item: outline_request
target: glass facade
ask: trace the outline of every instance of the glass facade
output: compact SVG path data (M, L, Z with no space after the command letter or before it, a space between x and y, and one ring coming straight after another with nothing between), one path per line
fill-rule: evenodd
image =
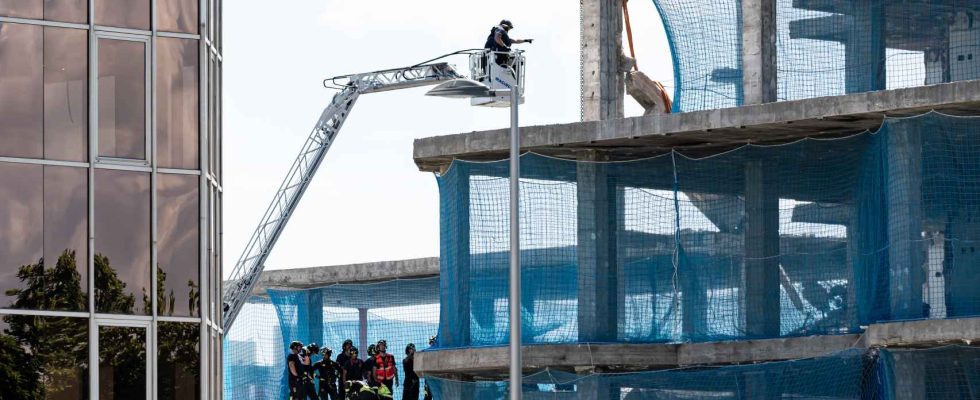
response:
M83 399L221 399L220 263L221 259L221 85L220 0L0 0L0 381L0 398Z

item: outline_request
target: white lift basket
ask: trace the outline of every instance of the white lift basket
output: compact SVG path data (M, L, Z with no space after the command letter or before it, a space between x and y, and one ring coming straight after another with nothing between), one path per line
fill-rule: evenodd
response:
M507 92L511 90L516 86L519 91L519 103L524 104L525 57L522 50L514 50L510 52L495 52L490 50L470 54L470 70L472 79L487 86L493 91ZM501 107L510 107L509 96L497 97L477 97L471 99L471 105L476 106Z

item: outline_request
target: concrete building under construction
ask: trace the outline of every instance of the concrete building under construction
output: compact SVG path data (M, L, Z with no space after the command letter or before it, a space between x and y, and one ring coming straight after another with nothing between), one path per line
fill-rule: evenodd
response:
M524 395L528 398L623 399L693 399L697 398L944 399L980 398L980 319L980 118L980 5L968 0L655 0L670 42L674 74L671 113L624 118L624 101L638 78L623 50L624 1L581 0L581 122L521 128L521 246ZM508 394L508 129L419 138L412 155L421 171L437 173L440 195L441 257L432 259L264 273L242 315L246 321L261 321L259 309L278 318L274 358L288 340L331 342L349 336L361 347L377 339L373 326L404 333L403 345L438 335L434 345L415 356L415 366L436 399L498 399ZM262 353L240 339L252 335L231 330L225 348L225 394L275 398L258 376L280 379L283 366L234 356ZM399 285L403 307L360 301L379 285ZM426 306L429 311L413 320L406 310ZM234 329L259 329L245 322Z

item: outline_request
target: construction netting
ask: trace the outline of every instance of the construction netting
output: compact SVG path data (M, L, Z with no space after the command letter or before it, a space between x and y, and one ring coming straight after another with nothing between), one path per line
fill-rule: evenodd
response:
M288 346L291 341L300 341L304 344L314 343L333 350L332 359L336 359L345 340L350 339L358 349L360 359L366 359L369 345L385 339L390 354L394 355L400 379L405 377L402 365L407 344L415 344L418 350L426 350L430 338L436 334L439 317L438 278L396 280L367 284L341 284L306 290L267 290L268 298L253 296L245 306L225 339L224 348L224 392L227 398L270 399L284 399L288 393L285 358L289 353ZM395 399L401 399L403 386L394 389Z
M676 151L652 158L626 162L570 161L530 153L521 157L520 210L523 342L527 344L626 342L641 343L731 340L861 332L862 326L883 321L980 315L980 193L980 119L930 113L913 118L887 119L879 130L836 139L807 139L775 146L748 145L710 157L693 160ZM509 194L507 161L481 163L457 161L439 178L441 226L440 326L437 348L505 345L508 341Z
M962 346L952 346L929 350L855 349L812 359L716 367L698 367L670 370L616 374L577 375L565 372L548 370L524 377L522 395L528 399L577 398L634 400L737 399L759 400L780 399L852 399L859 400L926 399L976 399L980 394L980 349ZM434 399L491 400L507 398L508 381L469 382L430 378L429 383Z
M789 100L918 86L980 78L980 5L974 0L886 0L830 1L775 0L777 100ZM743 104L742 48L743 44L742 0L654 0L663 20L672 51L675 79L674 112L693 111L737 106Z

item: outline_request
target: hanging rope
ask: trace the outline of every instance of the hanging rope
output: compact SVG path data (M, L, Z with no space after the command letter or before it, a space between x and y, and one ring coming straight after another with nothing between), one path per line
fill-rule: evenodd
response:
M638 68L634 47L629 14L627 4L629 0L623 0L622 2L624 15L629 48L631 57L634 61L633 66L634 71L639 71Z

